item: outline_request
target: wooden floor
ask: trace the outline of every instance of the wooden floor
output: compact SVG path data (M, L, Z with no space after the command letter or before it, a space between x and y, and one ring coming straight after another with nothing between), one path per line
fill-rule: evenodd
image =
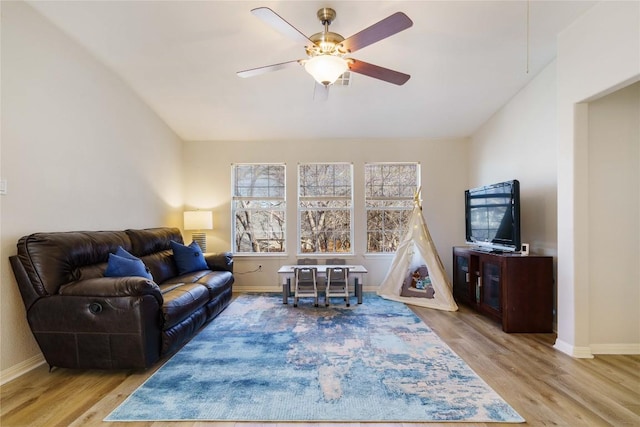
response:
M420 308L413 309L432 329L517 411L527 420L526 426L640 426L640 356L598 356L593 359L574 359L551 348L556 337L552 334L504 334L498 325L463 307L459 312L452 313ZM57 369L49 373L47 367L42 366L1 387L0 414L0 426L107 426L111 427L168 426L192 427L207 426L227 427L234 426L330 426L339 424L287 423L184 422L176 423L108 423L100 421L153 372L110 372ZM353 423L348 426L434 426L438 423ZM496 426L501 424L468 424L447 423L443 426Z

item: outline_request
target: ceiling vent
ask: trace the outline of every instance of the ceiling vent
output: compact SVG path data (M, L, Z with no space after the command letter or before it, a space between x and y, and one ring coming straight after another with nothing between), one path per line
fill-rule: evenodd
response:
M350 71L346 71L341 75L338 78L333 84L333 85L338 86L350 86L352 77L352 73Z

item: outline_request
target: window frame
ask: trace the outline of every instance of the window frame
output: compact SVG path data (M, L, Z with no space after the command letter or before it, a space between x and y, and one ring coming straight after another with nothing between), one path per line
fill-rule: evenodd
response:
M297 183L296 194L297 198L296 209L296 224L297 228L296 243L297 256L354 256L354 211L355 207L354 198L354 167L352 162L305 162L303 163L298 163L297 174ZM302 217L303 213L309 210L315 210L344 211L348 212L349 220L349 251L302 252ZM301 195L301 183L302 177L301 168L311 165L345 165L349 167L349 196L344 197L336 196L322 196L318 197ZM302 201L314 202L312 201L348 201L349 208L336 208L326 207L311 209L302 207Z
M370 251L369 239L370 233L375 232L370 226L369 215L371 211L405 211L409 212L413 209L415 197L421 186L421 166L420 162L365 162L363 172L363 176L365 223L365 227L364 244L366 256L377 255L395 254L397 250ZM403 165L415 166L416 179L415 186L411 186L413 191L411 196L407 195L394 197L370 196L369 182L367 180L368 168L378 166L405 166ZM398 201L398 206L371 206L371 201L391 202ZM405 223L403 228L397 232L398 241L401 242L406 232L406 227L407 223ZM384 235L385 229L376 230ZM386 242L383 240L379 246L384 247ZM403 204L407 205L404 207L400 206ZM409 188L408 184L405 188Z
M246 162L231 163L231 240L232 252L234 256L242 257L255 256L259 257L270 256L286 256L288 247L287 232L287 176L286 163L277 162L275 163L266 163L258 162L254 163ZM274 211L281 212L283 220L281 228L282 240L282 251L269 251L265 252L257 251L253 251L249 252L245 251L238 251L236 239L237 238L236 217L237 210L235 205L238 201L261 202L280 202L281 206L276 209L269 208L261 209L252 208L247 210L260 212L261 211ZM237 195L237 177L236 166L275 167L282 167L282 197L272 196L243 196Z

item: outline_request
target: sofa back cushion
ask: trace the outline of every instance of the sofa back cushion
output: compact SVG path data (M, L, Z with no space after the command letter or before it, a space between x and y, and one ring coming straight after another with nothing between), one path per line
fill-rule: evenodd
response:
M18 256L36 292L41 296L56 294L61 285L74 281L98 277L103 275L109 255L117 250L118 246L122 246L127 251L131 251L131 241L124 231L91 231L89 232L63 232L37 233L22 237L17 244Z
M182 243L183 239L179 229L175 228L150 228L152 229L134 230L126 230L132 245L131 253L141 259L149 270L153 277L155 282L159 284L170 278L177 276L178 272L171 247L171 240Z
M170 242L173 240L182 243L183 239L179 229L177 228L161 227L159 228L154 228L135 230L131 229L125 230L131 242L131 253L136 256L139 257L162 251L171 249Z

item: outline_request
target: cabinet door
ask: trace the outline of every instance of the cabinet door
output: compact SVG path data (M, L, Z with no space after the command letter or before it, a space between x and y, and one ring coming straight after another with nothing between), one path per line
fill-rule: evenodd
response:
M485 259L481 260L481 275L482 281L480 291L480 304L483 309L490 314L492 314L499 319L501 315L501 265L502 264Z
M470 302L470 285L469 262L469 256L457 254L454 253L454 270L453 291L455 299L460 302Z

